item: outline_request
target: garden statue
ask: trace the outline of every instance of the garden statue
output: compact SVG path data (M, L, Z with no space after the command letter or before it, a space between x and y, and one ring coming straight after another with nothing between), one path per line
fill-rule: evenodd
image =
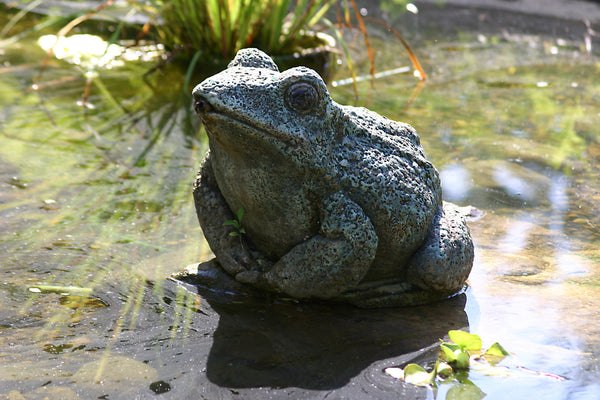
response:
M423 304L450 296L462 290L473 263L473 245L462 208L443 200L438 172L426 158L415 130L409 125L390 120L366 109L340 105L332 100L322 79L311 69L299 67L280 72L271 58L257 49L243 49L225 70L203 81L193 89L194 107L208 133L209 152L203 162L194 187L195 207L204 234L221 267L238 281L298 299L323 299L369 307Z

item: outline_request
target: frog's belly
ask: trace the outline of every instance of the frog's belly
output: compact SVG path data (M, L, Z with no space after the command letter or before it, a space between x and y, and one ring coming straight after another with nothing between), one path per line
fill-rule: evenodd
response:
M242 224L248 236L254 244L266 257L277 260L294 246L317 233L319 229L319 203L313 199L302 176L294 172L290 165L286 163L264 165L255 159L254 163L246 162L241 165L233 165L229 162L227 167L217 168L215 173L220 190L234 214L242 207L244 211Z

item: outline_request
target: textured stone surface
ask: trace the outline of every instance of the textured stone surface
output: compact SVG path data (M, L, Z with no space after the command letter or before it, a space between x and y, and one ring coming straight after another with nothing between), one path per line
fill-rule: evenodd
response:
M205 80L194 89L195 108L206 128L209 137L210 151L201 168L194 190L197 213L207 241L224 269L239 281L297 298L317 298L343 301L365 306L394 305L420 303L442 298L461 290L472 266L473 246L464 218L452 204L443 205L438 172L425 156L418 136L412 126L390 120L366 109L339 105L332 100L323 81L314 71L301 67L280 72L267 55L255 49L246 49L239 52L226 70ZM246 233L241 236L229 236L233 228L222 223L233 219L240 207L245 211L242 223Z

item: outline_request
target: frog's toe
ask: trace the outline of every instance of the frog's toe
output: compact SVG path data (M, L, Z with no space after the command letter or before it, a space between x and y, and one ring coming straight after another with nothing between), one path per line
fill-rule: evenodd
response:
M235 275L235 279L239 282L249 284L255 284L258 280L260 275L260 271L242 271L244 272L240 272Z

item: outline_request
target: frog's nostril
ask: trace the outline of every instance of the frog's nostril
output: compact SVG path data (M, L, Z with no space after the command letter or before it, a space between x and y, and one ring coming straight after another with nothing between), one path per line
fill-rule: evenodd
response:
M194 100L194 109L197 114L207 113L208 112L212 111L213 108L209 102L205 98L200 96L196 96Z

